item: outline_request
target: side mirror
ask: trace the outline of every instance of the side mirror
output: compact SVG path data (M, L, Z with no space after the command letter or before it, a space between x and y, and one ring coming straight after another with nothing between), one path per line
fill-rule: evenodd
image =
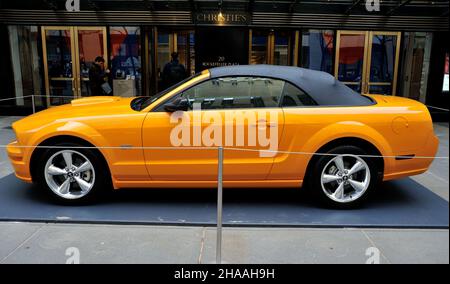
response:
M174 102L168 103L164 105L164 110L167 112L186 111L189 109L188 101L186 100L175 100Z

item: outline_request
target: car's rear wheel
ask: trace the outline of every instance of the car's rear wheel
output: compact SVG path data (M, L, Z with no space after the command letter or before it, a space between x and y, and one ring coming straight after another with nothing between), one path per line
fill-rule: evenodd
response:
M310 173L311 180L309 184L311 190L318 200L329 207L340 208L350 208L359 206L365 201L373 190L378 180L378 172L377 165L372 157L367 157L368 154L360 148L355 146L339 146L327 152L326 155L321 155L317 157Z
M53 148L47 149L43 154L39 162L36 176L40 185L54 198L58 201L69 204L80 204L94 201L99 197L100 193L105 191L109 186L109 175L98 153L95 149L79 148L81 145L70 143L62 143Z

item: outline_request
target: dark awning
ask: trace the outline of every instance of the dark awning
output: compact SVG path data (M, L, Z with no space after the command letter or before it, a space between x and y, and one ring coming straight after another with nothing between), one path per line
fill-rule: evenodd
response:
M169 1L159 0L81 0L81 12L67 12L65 8L66 0L22 0L18 1L0 1L0 23L35 24L112 24L163 25L195 25L194 17L196 13L207 11L230 13L237 12L249 13L251 20L245 25L257 27L295 27L310 28L390 30L433 31L448 31L448 21L449 1L405 0L385 0L381 1L380 11L369 12L366 8L366 1L360 0L292 0L288 1L248 0L173 0Z

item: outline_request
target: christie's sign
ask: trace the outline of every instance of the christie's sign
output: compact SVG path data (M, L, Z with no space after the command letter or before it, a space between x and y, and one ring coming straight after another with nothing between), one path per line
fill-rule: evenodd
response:
M195 13L195 23L202 25L248 25L250 22L250 16L248 13L236 12L219 12L215 11L213 12L199 12Z

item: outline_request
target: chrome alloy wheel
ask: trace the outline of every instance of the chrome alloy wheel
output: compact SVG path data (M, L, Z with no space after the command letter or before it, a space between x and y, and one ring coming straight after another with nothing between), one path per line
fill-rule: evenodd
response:
M59 196L65 199L78 199L87 195L92 188L95 182L95 171L93 166L86 156L85 156L79 152L71 150L63 150L56 153L49 158L44 169L45 173L45 177L47 184L52 191Z
M371 178L369 166L367 164L362 158L354 155L338 155L329 161L324 168L321 175L321 181L322 189L328 198L339 203L348 203L356 200L363 196L369 187Z

